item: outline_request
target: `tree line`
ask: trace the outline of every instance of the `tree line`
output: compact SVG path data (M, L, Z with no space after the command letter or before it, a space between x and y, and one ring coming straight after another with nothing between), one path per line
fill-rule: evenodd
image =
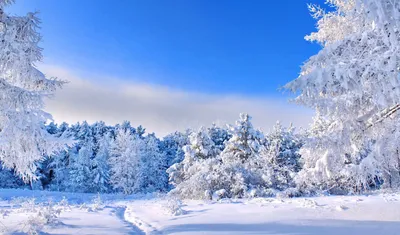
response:
M76 141L71 146L51 156L45 156L37 163L35 175L36 180L26 183L10 170L4 168L1 172L2 178L0 187L26 187L34 189L75 192L126 193L170 192L183 197L194 198L211 198L215 192L231 197L239 197L271 195L294 186L293 177L300 169L298 149L302 146L301 134L295 132L293 127L285 128L277 123L269 134L265 135L261 130L254 129L251 123L251 117L243 113L235 125L223 127L214 125L193 130L172 133L159 140L153 133L147 134L142 126L134 127L128 122L113 126L108 126L103 122L97 122L91 125L85 122L73 125L49 123L46 127L47 132L57 138L68 138Z

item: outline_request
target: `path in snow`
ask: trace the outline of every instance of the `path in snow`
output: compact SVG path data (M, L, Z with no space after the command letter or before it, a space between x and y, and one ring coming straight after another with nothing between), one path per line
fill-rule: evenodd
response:
M125 209L123 208L105 208L104 210L96 212L87 212L80 210L73 210L70 212L66 212L61 214L60 219L63 225L53 228L43 230L50 234L85 234L108 235L139 235L144 233L133 225L123 220L123 217Z

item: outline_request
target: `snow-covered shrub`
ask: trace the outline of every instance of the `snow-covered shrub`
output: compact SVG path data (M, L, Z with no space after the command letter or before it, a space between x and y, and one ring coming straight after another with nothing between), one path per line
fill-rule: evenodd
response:
M298 188L292 187L293 188L288 188L282 191L276 192L276 197L279 198L289 198L302 196L304 195L302 191L301 193Z
M38 211L37 212L37 217L41 220L44 225L55 225L59 223L59 215L61 214L62 210L62 209L57 207L52 203L47 203L46 205L40 206Z
M81 203L83 204L80 204L78 208L79 208L79 210L91 211L91 210L86 203Z
M59 216L62 211L63 210L51 202L49 202L46 204L35 204L35 199L25 200L26 203L21 205L21 210L26 213L30 214L27 220L23 222L22 228L22 232L26 233L30 235L38 235L45 226L54 226L60 224Z
M40 235L40 231L42 230L44 226L41 220L37 217L31 216L25 221L23 226L22 231L23 232L29 235Z
M18 210L22 212L28 213L37 212L37 207L36 198L33 197L31 198L17 197L19 198L14 198L11 203L12 206L15 207L19 208Z
M101 195L99 193L96 195L97 196L93 198L91 206L91 210L94 211L102 210L104 208L104 204L101 198Z
M11 211L6 209L1 209L0 211L0 215L3 219L8 216L10 215Z
M190 177L176 185L176 187L170 191L170 195L172 195L183 198L198 199L203 199L210 200L214 191L229 187L229 180L222 180L224 172L220 172L221 163L219 159L215 158L208 159L204 159L197 161L192 164L187 172L190 173ZM228 178L228 176L225 177Z
M183 206L182 201L175 197L168 197L166 201L167 202L164 202L163 206L169 215L170 214L174 216L177 216L186 214L186 211L182 208Z
M221 189L216 191L212 194L212 200L216 201L226 197L227 192L226 191L225 189Z
M63 199L59 201L56 205L56 208L60 209L62 211L70 211L71 209L71 207L68 201L64 196Z
M61 212L61 210L59 209L55 209L52 205L48 205L40 208L37 213L28 217L27 221L24 222L23 228L23 232L24 232L30 235L36 235L40 234L40 232L44 227L45 226L53 225L57 225L59 222L58 218Z

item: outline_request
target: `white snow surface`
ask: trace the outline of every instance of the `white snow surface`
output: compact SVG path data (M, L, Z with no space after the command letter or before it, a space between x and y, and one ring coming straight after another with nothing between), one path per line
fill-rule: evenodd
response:
M126 197L119 195L105 195L66 193L20 190L0 189L0 231L4 234L29 234L25 231L28 218L34 214L29 208L38 208L43 203L51 202L56 208L62 208L57 223L40 227L40 234L158 234L246 234L303 235L400 235L400 193L392 193L358 196L327 196L323 197L282 199L272 198L259 198L243 200L197 201L186 200L181 203L183 213L173 215L170 208L171 202L164 196L147 195ZM34 200L34 204L28 204Z

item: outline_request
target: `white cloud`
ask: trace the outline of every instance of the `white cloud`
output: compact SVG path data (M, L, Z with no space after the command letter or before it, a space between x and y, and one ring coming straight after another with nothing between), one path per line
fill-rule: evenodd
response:
M297 126L306 127L311 120L312 111L287 103L284 99L262 98L251 98L233 95L213 95L181 91L159 86L125 81L120 79L93 76L89 78L75 75L70 70L55 66L44 65L40 67L47 76L56 76L70 82L65 87L57 92L54 98L46 102L46 110L52 114L56 122L64 121L71 123L86 120L90 123L101 120L109 124L120 123L124 120L130 120L133 126L141 125L145 127L148 132L154 132L159 136L178 130L183 130L188 127L196 128L202 125L207 126L214 122L219 124L232 123L238 118L240 112L245 112L253 116L253 125L267 131L279 119L285 126L292 122Z

